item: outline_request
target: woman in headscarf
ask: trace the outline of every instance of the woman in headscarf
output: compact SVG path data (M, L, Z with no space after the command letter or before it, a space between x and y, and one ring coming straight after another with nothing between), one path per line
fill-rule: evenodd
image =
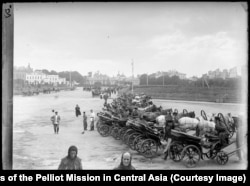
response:
M78 151L76 146L70 146L68 150L68 155L64 158L62 159L60 164L58 168L60 170L82 170L82 168L81 159L77 157L77 153Z
M119 166L116 167L112 170L136 170L134 166L133 167L131 163L132 159L132 155L128 152L124 152L126 153L123 153L121 157L121 161L119 165Z
M81 113L79 105L77 104L75 108L75 113L77 118L79 114L80 116L81 114Z

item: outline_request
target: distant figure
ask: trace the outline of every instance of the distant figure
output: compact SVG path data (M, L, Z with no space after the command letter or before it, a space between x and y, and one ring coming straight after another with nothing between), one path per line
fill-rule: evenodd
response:
M112 170L136 170L134 166L133 167L131 163L132 161L132 155L128 152L124 152L126 153L123 153L121 157L121 161L119 165L119 166L116 167Z
M60 164L58 168L58 170L82 170L82 166L81 159L77 157L77 155L78 151L76 146L70 146L68 150L68 155L64 158L62 159Z
M104 103L105 106L107 104L108 94L106 91L105 94L103 96L105 102Z
M83 125L84 131L81 133L85 133L83 132L87 130L87 117L84 111L83 114Z
M75 113L77 118L79 114L80 115L81 115L80 106L79 108L78 103L75 108Z
M94 129L95 113L92 111L94 110L90 110L90 131L93 131Z
M54 127L53 123L54 125L52 118L54 116L54 112L55 112L53 108L52 110L53 116L51 116L51 119L53 127Z
M54 114L51 118L51 120L54 126L54 133L57 134L59 133L59 129L60 119L60 115L59 117L58 112L55 112L55 116Z

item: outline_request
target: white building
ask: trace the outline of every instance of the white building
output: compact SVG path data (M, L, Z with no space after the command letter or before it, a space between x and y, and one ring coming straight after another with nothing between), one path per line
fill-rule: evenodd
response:
M47 75L46 80L45 78L45 82L50 84L54 84L54 85L58 83L59 79L59 76L57 75Z
M29 84L42 84L44 79L46 78L46 74L39 72L34 72L26 74L26 82L27 80Z
M26 81L30 84L51 84L55 85L60 84L66 84L66 78L60 78L59 75L47 75L43 73L40 71L34 71L36 72L26 74Z
M66 84L66 78L60 78L59 76L58 83L61 84Z

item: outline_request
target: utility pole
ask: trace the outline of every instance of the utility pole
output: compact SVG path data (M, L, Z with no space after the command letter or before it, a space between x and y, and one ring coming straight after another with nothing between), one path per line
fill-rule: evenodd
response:
M70 72L70 89L71 87L71 70Z
M134 75L134 63L132 58L132 94L134 91L133 92L133 87Z
M164 78L165 80L164 76L164 72L162 75L163 75L163 87L165 85Z
M148 72L147 74L147 87L148 85Z
M4 3L2 7L2 145L2 153L1 166L3 170L11 170L13 165L13 119L12 115L13 111L13 45L14 41L13 39L14 17L14 13L13 11L14 7L13 3Z

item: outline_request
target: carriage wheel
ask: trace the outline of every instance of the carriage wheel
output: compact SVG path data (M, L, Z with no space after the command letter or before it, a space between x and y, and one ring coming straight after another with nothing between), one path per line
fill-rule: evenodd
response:
M182 160L183 160L185 165L190 168L191 167L195 167L199 161L201 156L201 153L199 149L194 145L189 145L185 147L182 152Z
M216 159L217 163L221 165L225 165L228 161L229 157L228 156L224 151L221 151L217 153Z
M201 115L205 121L206 119L207 121L207 117L206 114L204 110L201 110Z
M211 149L205 154L208 159L214 159L217 155L218 151L214 149Z
M182 146L184 145L178 142L174 142L170 145L169 150L170 159L171 159L176 162L178 162L182 160L182 155L181 153L184 147Z
M100 133L100 129L101 123L99 119L96 124L97 131Z
M134 131L133 129L127 129L123 135L122 139L125 143L125 139L128 134L132 134L130 133Z
M134 147L134 151L135 150L140 153L142 153L142 149L141 146L144 139L145 139L142 134L140 135L139 135L135 138L133 142Z
M119 131L120 140L121 139L123 139L123 137L127 129L125 128L121 128Z
M136 150L134 148L134 141L136 137L140 135L140 133L136 133L138 132L134 133L133 133L129 135L128 140L128 145L132 150Z
M155 140L151 139L147 139L143 141L141 147L143 155L147 158L151 158L156 156L158 151L158 146Z
M105 125L101 125L99 129L99 132L101 136L105 137L109 136L110 132L110 127L109 126L104 124Z
M132 133L136 133L135 132L132 128L131 130L129 130L124 134L123 138L123 142L128 145L128 141L129 137Z

